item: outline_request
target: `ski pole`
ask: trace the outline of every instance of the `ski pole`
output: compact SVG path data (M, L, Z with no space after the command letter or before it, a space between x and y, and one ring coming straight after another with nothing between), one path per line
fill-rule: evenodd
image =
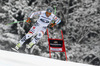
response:
M24 21L16 21L11 23L5 24L8 25L9 25L22 22L26 22L26 20L22 20Z
M26 20L22 20L24 21L17 21L10 23L9 23L5 25L10 25L15 23L26 22ZM31 15L33 11L27 16L30 17L30 15Z
M56 6L54 6L55 11L54 12L55 16L56 14ZM54 23L56 21L51 22Z
M54 14L56 15L56 6L54 6L55 10Z

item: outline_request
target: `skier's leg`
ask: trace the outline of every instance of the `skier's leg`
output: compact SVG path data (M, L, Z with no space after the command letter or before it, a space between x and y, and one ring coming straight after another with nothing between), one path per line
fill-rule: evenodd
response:
M18 47L21 47L25 41L33 36L33 34L28 32L19 42L20 44L21 45L17 44Z
M34 39L33 37L33 40L29 43L30 44L26 46L30 46L27 48L31 48L34 44L38 43L39 40L43 37L44 33L43 31L40 31Z
M19 47L22 46L25 41L36 34L37 31L39 26L35 24L35 26L32 26L28 33L19 41L20 45L18 45Z
M16 48L11 48L16 51L17 50L22 46L25 41L31 37L36 34L37 30L36 32L36 26L32 26L32 27L29 31L19 42L15 47Z
M16 48L11 48L15 51L17 51L23 44L26 40L33 36L33 34L29 33L27 33L19 42L15 47Z
M41 38L42 38L46 31L46 28L48 27L41 27L40 31L38 32L36 37L34 38L33 39L29 44L32 48L32 45L38 43Z

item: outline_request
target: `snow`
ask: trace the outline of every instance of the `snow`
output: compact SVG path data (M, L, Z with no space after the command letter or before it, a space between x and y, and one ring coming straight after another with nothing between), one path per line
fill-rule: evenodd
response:
M94 65L90 65L78 63L67 61L56 60L54 59L46 58L33 55L24 54L20 53L13 52L0 50L0 66L62 66L60 65L65 66L92 66Z

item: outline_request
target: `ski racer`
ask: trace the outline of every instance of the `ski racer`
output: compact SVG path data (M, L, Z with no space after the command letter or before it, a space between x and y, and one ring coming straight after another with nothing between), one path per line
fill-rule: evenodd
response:
M19 51L17 50L22 46L25 41L35 35L37 36L35 37L34 37L32 41L28 44L26 46L27 49L30 49L33 45L38 43L41 38L42 38L46 31L48 25L50 25L52 27L55 25L60 23L61 21L59 18L52 13L53 9L52 7L49 7L45 10L47 11L43 11L33 12L30 16L26 21L26 22L30 23L31 22L31 18L34 16L39 15L39 19L37 21L31 28L28 33L24 36L14 48L11 48L15 51ZM52 20L55 20L54 24L53 22L52 24Z

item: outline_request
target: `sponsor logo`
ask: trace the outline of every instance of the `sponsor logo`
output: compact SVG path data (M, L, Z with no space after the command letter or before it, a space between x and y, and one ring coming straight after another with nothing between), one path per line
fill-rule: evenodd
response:
M42 19L40 19L41 21L45 23L49 23L49 21Z
M29 32L30 33L34 33L36 31L31 29Z
M58 17L55 17L55 21L57 18Z
M54 43L59 43L56 41L54 41Z
M50 43L50 45L55 46L61 46L61 44L54 44Z
M29 31L28 34L33 34L33 32Z
M35 29L35 26L33 26L33 29Z
M62 48L50 48L52 52L53 51L62 51Z

